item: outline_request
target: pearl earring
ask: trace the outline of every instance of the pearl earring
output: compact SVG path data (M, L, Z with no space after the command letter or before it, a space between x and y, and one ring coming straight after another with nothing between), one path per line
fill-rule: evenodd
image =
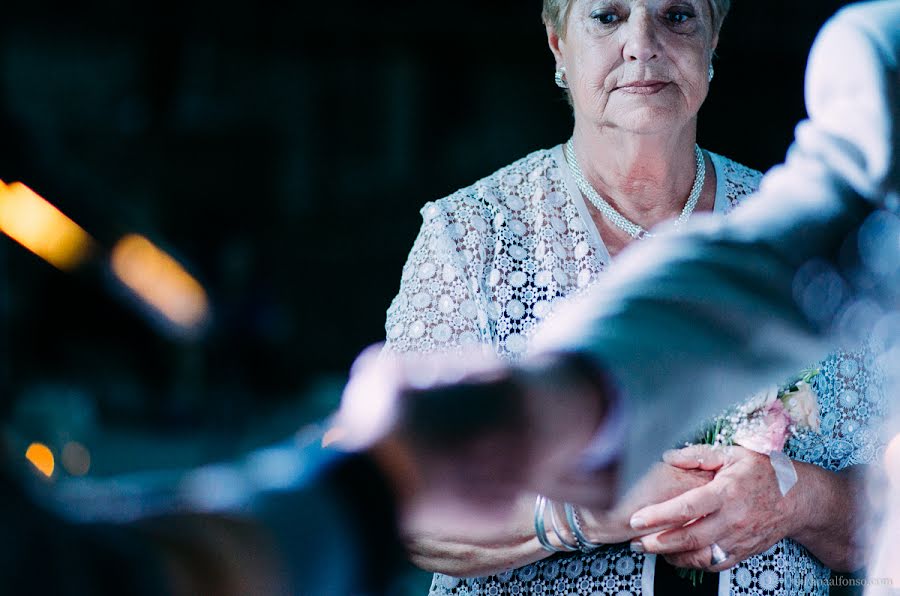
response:
M709 65L708 74L708 81L710 82L713 80L715 72L712 64Z
M568 84L565 78L566 71L565 67L561 67L555 71L555 82L558 87L564 89L568 89Z

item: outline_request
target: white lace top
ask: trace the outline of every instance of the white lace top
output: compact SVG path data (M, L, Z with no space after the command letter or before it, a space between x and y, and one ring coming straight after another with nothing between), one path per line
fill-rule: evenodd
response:
M576 295L595 283L602 283L602 273L610 258L559 147L538 151L445 198L425 205L421 211L424 222L404 267L400 291L387 311L387 349L397 352L453 351L463 346L482 344L507 360L515 360L526 351L530 337L559 300ZM431 595L572 594L580 595L652 593L654 557L634 554L626 546L614 545L588 554L558 555L496 576L462 579L435 574ZM823 415L822 435L795 438L788 446L792 457L833 469L873 461L878 443L867 422L878 418L884 408L871 357L865 352L837 352L822 364L823 374L816 378ZM763 554L750 558L721 575L720 593L782 595L802 593L827 594L829 571L797 543L785 539ZM709 152L717 177L715 212L726 213L757 188L762 174L721 156Z

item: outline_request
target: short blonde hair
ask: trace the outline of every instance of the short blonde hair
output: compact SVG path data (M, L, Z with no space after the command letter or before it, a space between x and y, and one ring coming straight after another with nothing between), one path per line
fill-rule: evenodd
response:
M542 17L545 24L552 26L562 38L565 33L565 25L571 6L575 0L543 0L543 6ZM718 32L730 8L731 0L707 0L710 7L713 19L713 31Z

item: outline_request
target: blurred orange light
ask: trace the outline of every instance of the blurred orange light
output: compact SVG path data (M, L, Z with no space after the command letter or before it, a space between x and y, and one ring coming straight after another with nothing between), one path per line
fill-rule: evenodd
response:
M52 451L45 445L41 443L33 443L26 449L26 459L39 471L48 478L52 476L55 468L55 460Z
M89 472L91 464L91 458L90 453L85 446L77 442L72 441L67 443L63 448L61 456L61 460L64 467L68 473L74 476L84 476Z
M132 234L121 238L112 250L111 263L114 274L140 298L173 323L184 328L195 328L204 321L208 312L208 299L205 291L198 281L194 278L174 259L144 237Z
M61 270L71 270L86 261L93 247L93 240L85 231L51 204L20 182L7 185L0 181L0 230L29 250Z

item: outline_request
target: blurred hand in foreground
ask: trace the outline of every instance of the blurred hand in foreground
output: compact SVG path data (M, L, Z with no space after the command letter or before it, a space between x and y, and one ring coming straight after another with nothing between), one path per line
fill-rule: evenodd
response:
M610 507L616 475L611 469L589 470L578 467L579 455L591 441L605 414L606 398L597 379L591 379L565 355L545 356L510 369L482 352L458 355L396 356L369 349L355 363L336 420L345 449L368 450L376 457L398 492L403 523L454 523L471 525L466 531L491 533L503 529L515 513L515 504L522 491L535 491L556 499L573 501L599 510Z

